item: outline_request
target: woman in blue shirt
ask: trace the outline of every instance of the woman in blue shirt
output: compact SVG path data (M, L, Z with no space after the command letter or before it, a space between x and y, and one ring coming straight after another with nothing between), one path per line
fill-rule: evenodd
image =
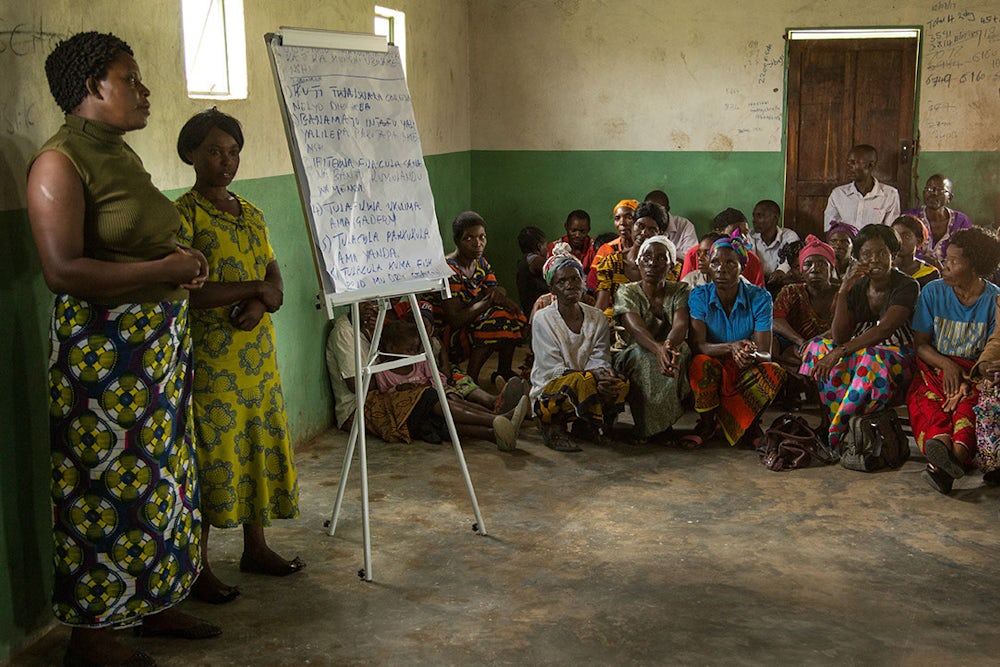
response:
M979 393L968 377L995 327L995 307L1000 288L985 279L1000 259L1000 241L991 233L977 227L955 232L951 239L942 268L942 279L929 283L921 293L913 319L912 326L917 359L915 377L909 388L907 404L915 438L929 463L922 476L934 489L946 494L951 491L954 479L963 476L967 468L971 468L976 450L975 408Z
M694 354L688 372L688 377L700 418L694 432L682 439L688 447L698 447L721 427L724 436L732 446L741 441L749 445L760 432L758 419L780 390L786 374L778 364L771 361L772 298L766 289L752 285L741 278L748 256L747 246L737 233L714 242L708 258L713 281L694 289L689 297L690 325L689 341Z

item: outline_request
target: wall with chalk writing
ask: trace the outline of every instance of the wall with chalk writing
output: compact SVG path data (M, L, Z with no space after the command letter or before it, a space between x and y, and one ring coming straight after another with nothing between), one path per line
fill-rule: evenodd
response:
M836 3L797 3L751 0L740 3L737 17L728 3L706 3L689 12L689 4L636 0L629 2L499 0L472 4L472 69L474 73L472 131L474 148L490 150L564 150L781 151L785 29L789 27L856 27L860 21L877 26L920 26L924 27L919 114L924 151L976 151L995 148L1000 140L995 120L1000 114L1000 5L991 0L925 0L897 3L883 13L866 0L848 0Z

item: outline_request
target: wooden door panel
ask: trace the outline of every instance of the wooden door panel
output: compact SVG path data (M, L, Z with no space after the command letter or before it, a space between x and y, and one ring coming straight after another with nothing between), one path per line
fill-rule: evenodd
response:
M823 234L822 216L830 190L846 181L846 156L852 146L863 143L873 144L880 155L875 177L898 188L904 208L910 198L910 163L901 163L901 143L912 139L915 83L916 39L865 39L861 40L836 40L792 41L789 46L786 163L785 224L803 235L807 233Z

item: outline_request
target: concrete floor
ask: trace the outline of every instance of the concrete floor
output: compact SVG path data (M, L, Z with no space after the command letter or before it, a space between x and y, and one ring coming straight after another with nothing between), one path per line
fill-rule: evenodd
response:
M505 454L482 442L465 442L464 449L489 535L474 534L472 510L450 445L370 443L369 460L374 557L371 584L356 575L363 564L358 471L354 467L336 537L328 537L323 526L332 506L346 444L346 436L333 431L298 449L302 518L269 529L270 543L286 555L302 555L309 567L286 580L239 573L240 532L213 532L215 572L243 589L243 598L221 608L188 601L181 608L225 626L223 638L198 642L125 638L167 665L487 664L974 665L1000 662L1000 574L997 509L1000 490L983 487L978 474L961 480L950 498L931 491L918 477L924 463L917 454L901 470L867 475L833 467L774 473L760 465L754 453L717 444L701 451L624 444L566 455L544 448L534 426L524 430L520 451ZM58 627L14 661L13 665L59 665L67 631ZM692 414L679 425L692 426Z

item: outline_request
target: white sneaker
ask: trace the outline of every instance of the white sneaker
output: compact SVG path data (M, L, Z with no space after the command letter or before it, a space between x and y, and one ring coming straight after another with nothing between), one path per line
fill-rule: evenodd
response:
M502 416L498 416L493 419L493 428L496 444L499 450L504 451L514 451L517 447L517 431L510 419Z

